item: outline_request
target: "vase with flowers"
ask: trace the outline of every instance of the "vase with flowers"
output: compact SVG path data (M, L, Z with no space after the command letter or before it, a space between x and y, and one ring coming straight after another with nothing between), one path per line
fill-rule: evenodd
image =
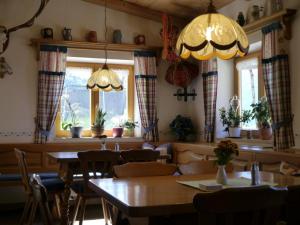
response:
M218 167L218 170L216 178L216 182L220 184L225 185L227 184L227 176L226 171L225 169L227 164L232 160L234 156L239 156L238 145L229 140L227 141L221 141L214 150L215 155L217 159L216 158L216 163Z

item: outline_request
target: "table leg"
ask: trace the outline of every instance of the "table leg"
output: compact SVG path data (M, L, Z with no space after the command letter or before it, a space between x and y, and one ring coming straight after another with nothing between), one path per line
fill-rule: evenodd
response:
M70 221L69 204L69 200L71 192L70 188L72 181L72 179L73 175L72 170L70 167L70 165L65 165L63 166L65 167L60 169L64 169L64 174L63 178L65 185L64 190L64 194L62 204L62 210L61 225L70 225Z

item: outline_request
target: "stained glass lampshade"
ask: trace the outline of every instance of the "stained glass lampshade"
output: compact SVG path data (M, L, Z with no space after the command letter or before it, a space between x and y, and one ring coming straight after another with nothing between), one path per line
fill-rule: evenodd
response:
M217 13L214 7L211 3L207 14L201 15L192 20L182 31L177 41L176 47L178 55L182 58L186 59L190 57L190 55L199 60L208 60L213 57L218 57L225 60L230 59L236 56L240 56L242 57L247 54L249 48L249 44L247 36L242 27L235 21L221 14Z
M123 89L123 87L117 74L112 70L108 68L107 64L103 64L105 65L100 69L93 73L89 79L87 84L87 88L94 90L100 90L108 92L113 90L118 91L122 91Z

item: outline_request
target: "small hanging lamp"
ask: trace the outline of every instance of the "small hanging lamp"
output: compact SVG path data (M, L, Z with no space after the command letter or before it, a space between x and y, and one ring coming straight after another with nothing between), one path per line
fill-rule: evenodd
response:
M118 76L113 70L109 69L108 65L107 64L107 0L105 0L105 62L102 68L94 72L91 76L88 81L87 86L88 89L92 89L94 91L99 90L108 92L113 90L118 91L122 91L123 87L121 82L118 77Z
M235 21L221 14L217 13L216 9L211 0L210 1L207 13L199 16L192 20L182 31L178 38L176 46L177 54L182 58L187 59L190 55L199 60L208 60L216 56L225 60L230 59L238 55L238 56L243 57L248 53L249 43L247 36L242 27Z

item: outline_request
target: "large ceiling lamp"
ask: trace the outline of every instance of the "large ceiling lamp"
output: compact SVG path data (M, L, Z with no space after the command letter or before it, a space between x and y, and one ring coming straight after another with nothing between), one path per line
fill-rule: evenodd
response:
M87 84L87 88L94 90L94 91L99 90L108 92L113 90L118 91L122 91L123 89L122 83L120 81L117 74L112 70L108 68L107 61L107 11L107 0L105 0L105 63L102 68L93 73L89 79Z
M208 60L213 57L218 57L225 60L238 56L242 57L246 55L249 48L249 44L247 36L242 27L235 21L221 14L217 13L216 9L211 0L210 2L207 13L199 16L192 20L182 31L177 41L176 47L178 55L182 58L186 59L190 57L190 55L199 60Z

